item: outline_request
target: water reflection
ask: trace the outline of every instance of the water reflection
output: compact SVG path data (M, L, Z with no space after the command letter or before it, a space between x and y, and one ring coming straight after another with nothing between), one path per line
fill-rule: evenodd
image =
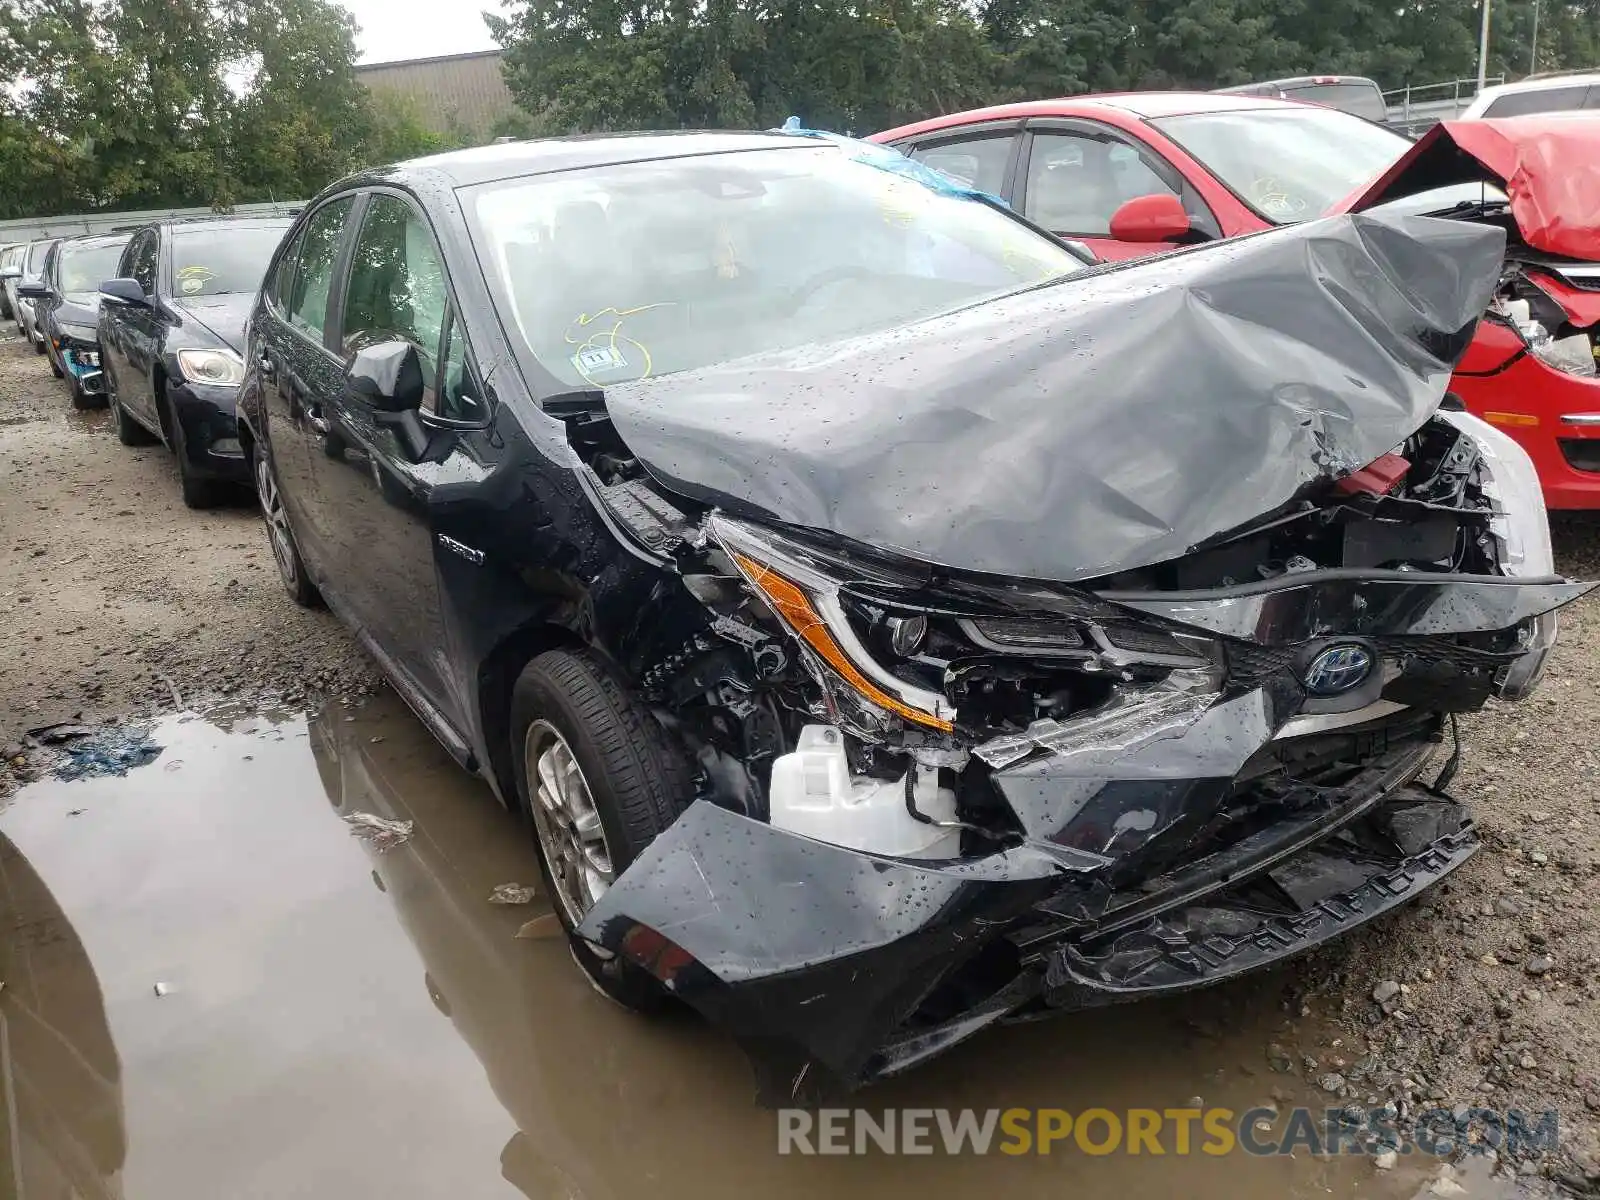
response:
M18 1197L77 1197L118 1200L123 1196L120 1178L126 1151L120 1062L111 1035L101 991L87 952L45 882L9 838L0 833L0 913L4 913L4 935L0 942L0 1085L3 1089L4 1152L0 1162L9 1161L11 1194Z

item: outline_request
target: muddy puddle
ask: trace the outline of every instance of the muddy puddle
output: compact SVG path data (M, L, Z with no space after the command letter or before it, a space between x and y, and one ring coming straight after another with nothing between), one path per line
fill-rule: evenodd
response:
M688 1017L647 1022L611 1006L582 981L542 904L490 905L497 884L538 880L531 839L481 784L460 773L396 701L379 701L356 714L337 709L315 720L225 712L158 723L159 759L122 777L32 784L0 812L0 1100L0 1188L27 1200L70 1196L135 1200L434 1198L812 1197L1125 1196L1239 1197L1411 1196L1433 1164L1408 1161L1384 1175L1360 1158L1086 1154L1062 1144L1051 1156L779 1157L777 1115L754 1106L750 1073L732 1043ZM1282 1034L1277 988L1267 980L1179 1000L998 1031L915 1073L859 1095L862 1108L1173 1108L1193 1101L1245 1111L1299 1080L1268 1070L1263 1049ZM343 815L359 812L416 823L410 841L385 852L352 835Z

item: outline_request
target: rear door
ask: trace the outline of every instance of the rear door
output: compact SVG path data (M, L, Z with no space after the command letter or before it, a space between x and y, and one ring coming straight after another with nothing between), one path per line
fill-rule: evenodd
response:
M1165 193L1179 197L1194 229L1209 239L1223 236L1218 220L1195 186L1168 160L1144 142L1094 121L1045 119L1029 121L1016 172L1014 205L1029 219L1065 239L1082 242L1103 260L1121 260L1146 256L1177 248L1178 243L1124 243L1110 236L1111 218L1124 203L1139 196Z
M454 462L460 455L460 440L446 430L430 433L426 453L419 455L400 429L377 422L375 410L341 390L326 397L324 410L338 449L312 459L331 546L351 584L345 595L356 621L430 705L458 728L465 726L452 690L432 537L431 502L439 481L471 475L470 467ZM368 195L350 257L348 275L336 316L339 358L346 366L361 348L399 339L416 347L427 383L422 414L440 413L440 363L451 356L443 348L449 292L442 256L426 216L408 195L380 190Z
M335 603L348 582L331 553L331 535L324 522L324 507L319 501L312 458L337 451L324 410L341 385L342 364L328 343L334 281L347 245L357 196L352 193L330 199L311 213L282 255L265 291L251 334L252 367L261 382L268 446L299 546L318 583Z

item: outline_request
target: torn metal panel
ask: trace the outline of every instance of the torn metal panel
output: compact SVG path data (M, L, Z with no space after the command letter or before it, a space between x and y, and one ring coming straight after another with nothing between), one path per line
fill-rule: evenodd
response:
M1600 122L1592 114L1560 113L1485 120L1443 122L1428 131L1414 146L1370 186L1340 206L1342 211L1361 212L1382 204L1455 184L1485 182L1504 188L1519 232L1527 245L1547 253L1588 260L1600 259L1600 230L1594 215L1600 208L1600 174L1591 167L1600 149Z
M1310 484L1354 472L1403 441L1435 411L1498 276L1505 241L1498 230L1413 217L1369 215L1327 220L1081 276L893 330L608 388L605 404L623 441L663 486L734 513L808 527L950 568L1067 583L1168 560L1291 500Z

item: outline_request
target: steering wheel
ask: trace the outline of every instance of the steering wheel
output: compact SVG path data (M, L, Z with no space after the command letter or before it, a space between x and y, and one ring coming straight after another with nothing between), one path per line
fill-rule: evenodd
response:
M870 279L876 276L868 269L857 266L842 266L832 268L817 275L803 285L792 294L787 304L783 306L783 311L789 315L796 313L816 294L826 288L851 279Z

